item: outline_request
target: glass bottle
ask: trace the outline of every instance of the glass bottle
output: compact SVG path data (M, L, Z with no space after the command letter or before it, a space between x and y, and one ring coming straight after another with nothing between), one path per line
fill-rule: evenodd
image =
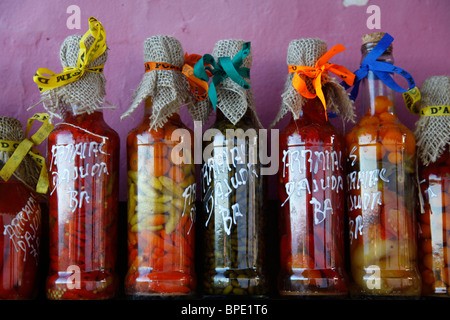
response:
M77 115L73 113L77 106L65 107L63 122L57 124L48 139L48 153L47 157L50 183L49 192L49 272L46 283L47 295L49 299L77 300L104 299L114 298L118 288L118 276L116 272L118 204L119 154L119 135L103 120L103 113L99 111Z
M279 217L280 243L280 262L279 291L281 295L311 295L346 296L348 292L347 279L345 268L344 224L345 210L344 176L345 168L345 145L341 135L326 118L324 107L319 98L307 100L298 119L291 118L290 122L280 133L279 149L278 192L281 203L281 209Z
M152 100L150 96L145 101L144 118L140 125L129 133L127 140L128 178L128 270L125 281L125 288L127 295L134 296L159 295L182 296L195 294L196 282L194 263L194 253L196 184L195 165L193 161L193 132L182 123L178 111L169 117L162 128L150 128L150 118L152 107ZM192 148L179 149L180 144L187 144Z
M419 162L419 173L420 189L424 203L424 213L419 215L419 249L420 263L419 265L422 277L422 294L428 296L450 297L450 269L449 267L450 251L448 246L450 242L450 153L448 145L440 157L436 161L425 166L422 162Z
M203 163L201 176L202 186L202 218L200 226L202 234L201 251L203 255L203 260L201 266L203 293L207 295L222 296L232 295L237 296L247 295L252 296L262 296L268 293L269 285L266 267L265 246L265 207L266 189L265 176L261 175L260 171L262 167L254 152L258 144L258 132L250 108L247 109L246 113L235 125L221 112L219 99L216 111L216 120L204 138Z
M8 181L0 180L0 300L26 300L36 298L38 291L39 271L42 216L40 199L34 191L13 175ZM23 133L21 123L16 119L5 117L0 117L0 140L17 140L16 133L20 130L23 140ZM0 160L0 170L8 159L2 156ZM21 174L20 169L26 164L22 163L14 174ZM2 141L2 146L6 143Z
M362 80L360 89L361 97L360 103L363 116L353 129L346 135L347 153L347 185L348 195L347 202L349 219L350 263L353 281L351 293L356 296L419 296L421 288L421 281L417 266L416 192L417 188L415 172L415 139L413 133L398 120L394 106L394 92L379 79L373 72L369 71L368 76ZM377 60L393 64L392 45ZM362 61L376 44L375 40L362 44Z
M450 187L450 137L448 129L450 125L450 90L450 76L429 76L421 85L420 118L416 123L415 134L417 145L418 171L421 200L421 209L418 215L419 225L418 247L419 255L419 268L422 278L422 296L431 297L450 298L450 292Z

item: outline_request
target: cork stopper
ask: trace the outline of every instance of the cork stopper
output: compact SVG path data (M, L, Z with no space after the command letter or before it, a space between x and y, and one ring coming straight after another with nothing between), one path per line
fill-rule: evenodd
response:
M385 34L384 32L376 32L372 33L366 34L362 36L362 43L364 44L369 43L378 42L382 39Z
M373 33L369 33L362 36L362 44L363 46L373 44L374 47L383 37L386 33L384 32L375 32ZM388 47L386 51L392 52L393 49L392 42L389 47Z

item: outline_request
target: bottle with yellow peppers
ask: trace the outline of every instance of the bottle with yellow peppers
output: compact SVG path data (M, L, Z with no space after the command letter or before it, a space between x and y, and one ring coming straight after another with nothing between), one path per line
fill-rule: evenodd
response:
M424 81L421 88L420 117L416 124L415 134L417 143L418 171L421 197L422 201L419 215L419 267L422 278L422 295L450 298L450 167L450 76L433 76Z
M195 165L193 161L193 133L181 120L179 111L180 107L193 102L193 96L189 89L188 80L182 72L185 57L180 41L170 36L158 35L146 39L144 43L144 52L145 72L138 88L135 93L130 109L122 117L127 116L144 100L144 117L141 123L127 135L128 216L128 270L125 280L125 290L128 297L135 298L162 296L187 296L195 293L196 281L194 266L195 203L196 197Z
M363 36L362 55L362 70L368 70L366 76L361 81L361 97L360 104L363 115L359 122L346 136L348 158L347 177L349 229L350 264L353 283L351 294L355 296L370 296L375 297L388 296L416 297L420 294L421 282L417 264L416 187L415 137L413 133L399 121L394 109L394 89L398 89L389 74L401 68L393 66L392 36L382 33L373 33ZM354 74L359 77L359 71ZM402 71L403 75L410 75Z

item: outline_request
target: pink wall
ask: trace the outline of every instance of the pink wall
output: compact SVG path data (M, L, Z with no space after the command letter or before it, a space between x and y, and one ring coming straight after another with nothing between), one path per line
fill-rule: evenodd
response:
M104 73L107 79L107 100L118 107L115 111L104 111L106 121L117 130L121 137L122 170L121 200L126 200L125 157L125 142L128 131L135 126L142 116L142 108L124 121L119 120L120 115L128 108L131 95L140 81L144 69L142 59L142 44L147 37L158 34L168 34L179 39L188 53L210 53L217 39L240 38L252 42L253 64L251 75L257 110L263 125L268 126L276 115L280 104L280 97L287 72L286 57L287 46L292 39L318 37L327 42L329 47L339 43L343 44L348 50L332 58L331 62L343 65L353 71L359 66L361 37L365 33L375 31L367 28L366 22L370 15L366 13L367 6L375 4L381 8L381 31L385 31L394 36L394 53L396 64L410 72L419 86L425 78L435 75L449 73L450 62L447 55L450 45L450 0L370 0L367 5L344 7L341 0L218 0L210 1L188 0L116 0L104 1L82 0L1 0L0 5L0 63L2 102L0 106L0 115L16 117L24 123L34 112L43 112L41 105L28 113L25 109L39 100L39 91L31 78L38 67L45 67L57 72L62 70L59 60L59 48L65 37L75 33L82 34L87 30L89 17L94 16L104 25L110 50ZM66 11L69 5L77 5L81 10L81 30L69 30L65 24L70 15ZM412 129L417 118L409 113L398 99L397 111L401 120ZM183 111L183 118L189 126L193 126L191 118Z

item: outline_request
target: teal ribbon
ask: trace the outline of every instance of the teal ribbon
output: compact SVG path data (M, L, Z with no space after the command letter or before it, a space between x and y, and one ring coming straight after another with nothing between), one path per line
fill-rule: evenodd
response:
M212 79L208 89L208 95L215 111L216 110L217 100L217 95L216 86L228 77L244 89L249 89L251 86L243 78L250 78L250 69L242 66L243 60L247 57L250 52L250 42L245 42L241 50L235 55L233 59L229 57L219 57L217 64L215 60L210 54L206 54L194 65L194 76L202 80L208 82L210 77L207 72L208 70L211 75Z

